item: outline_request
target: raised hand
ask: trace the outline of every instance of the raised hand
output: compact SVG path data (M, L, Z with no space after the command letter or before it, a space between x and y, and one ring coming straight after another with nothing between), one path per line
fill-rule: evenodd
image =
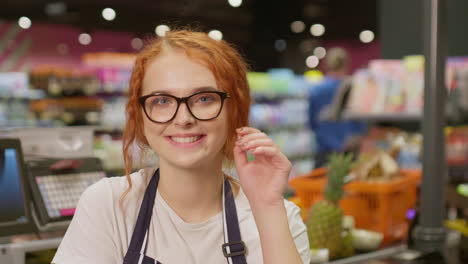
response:
M234 150L234 156L236 168L240 179L240 183L252 207L274 205L282 205L283 201L283 195L291 168L291 163L268 136L264 133L257 129L249 127L245 127L237 129L238 138ZM255 159L249 162L247 159L247 151L254 155Z

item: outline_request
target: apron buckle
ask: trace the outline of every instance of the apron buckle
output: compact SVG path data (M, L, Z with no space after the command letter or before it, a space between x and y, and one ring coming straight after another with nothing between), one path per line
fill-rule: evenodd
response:
M223 253L226 258L231 257L243 255L246 253L246 248L245 243L241 240L242 241L228 242L223 244L222 247ZM230 253L227 253L227 247L229 247L229 249Z

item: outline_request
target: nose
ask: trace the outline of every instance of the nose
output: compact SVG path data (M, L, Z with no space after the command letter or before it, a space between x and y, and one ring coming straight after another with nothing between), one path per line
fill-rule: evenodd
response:
M181 103L175 117L174 122L176 125L185 126L193 124L195 122L195 118L193 116L190 112L186 104L185 103Z

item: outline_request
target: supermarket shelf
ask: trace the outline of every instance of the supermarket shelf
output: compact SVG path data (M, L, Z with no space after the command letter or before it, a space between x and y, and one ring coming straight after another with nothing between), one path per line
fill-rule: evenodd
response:
M97 126L90 126L97 132L115 133L123 133L124 129L124 127L122 126L113 126L99 125Z
M252 96L256 103L267 102L272 101L276 101L288 99L296 99L307 100L307 95L303 94L297 94L277 93L270 93L272 94L266 93L261 93L263 94L257 93L253 93Z
M395 113L390 113L370 114L368 115L364 114L346 113L346 112L342 115L342 119L347 120L362 120L378 122L420 122L422 118L421 114Z
M270 125L256 125L254 124L253 126L263 131L270 133L285 131L299 132L300 131L307 131L309 130L307 126L303 123L298 123L300 124L280 125L274 125L276 126Z
M351 257L335 261L329 262L329 264L346 264L363 263L367 263L363 261L380 259L388 257L395 255L404 251L408 248L406 244L402 244L402 245L395 246L375 251L368 253L361 254Z

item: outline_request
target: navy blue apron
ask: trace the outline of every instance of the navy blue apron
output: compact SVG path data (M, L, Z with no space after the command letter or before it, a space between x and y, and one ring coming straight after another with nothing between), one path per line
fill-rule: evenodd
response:
M123 264L162 264L162 263L147 256L146 253L148 242L147 236L152 216L153 208L160 176L159 169L155 171L146 190L140 209L137 221L134 229L129 247L124 259ZM245 254L246 252L246 247L244 243L241 239L240 231L234 198L229 181L226 179L224 183L224 206L223 204L224 210L223 220L225 217L227 230L227 242L226 239L226 234L224 238L225 242L220 248L226 258L228 263L230 258L233 264L246 264Z

